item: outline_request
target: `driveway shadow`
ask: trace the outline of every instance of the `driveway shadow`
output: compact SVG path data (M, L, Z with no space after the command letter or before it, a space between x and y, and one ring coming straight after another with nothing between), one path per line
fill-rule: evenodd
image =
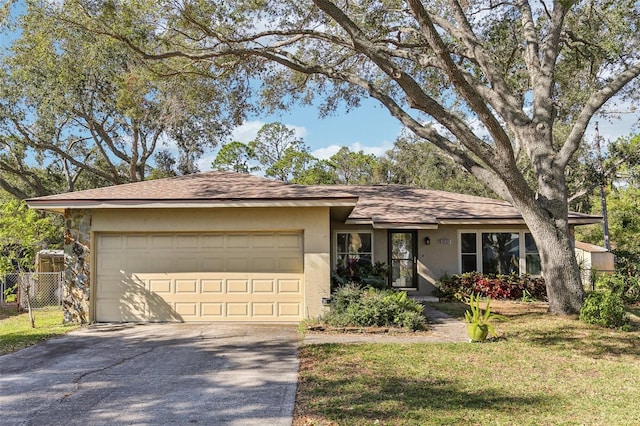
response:
M290 424L294 404L298 370L297 349L300 341L294 326L265 326L213 324L154 324L123 328L88 328L0 358L0 404L3 408L3 424L209 424L268 425Z

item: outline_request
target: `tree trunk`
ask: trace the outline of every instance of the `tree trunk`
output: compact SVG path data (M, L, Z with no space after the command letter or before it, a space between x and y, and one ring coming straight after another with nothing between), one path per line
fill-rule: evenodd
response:
M585 294L581 279L580 271L575 255L574 240L569 230L566 220L557 220L540 215L532 205L528 208L521 210L525 221L536 243L541 261L549 303L549 311L556 314L567 315L578 314L585 299Z

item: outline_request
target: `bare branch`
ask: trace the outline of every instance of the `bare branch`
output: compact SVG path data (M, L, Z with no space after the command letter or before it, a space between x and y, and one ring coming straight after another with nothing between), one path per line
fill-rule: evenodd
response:
M604 87L591 95L581 111L556 159L556 163L558 167L565 167L568 163L579 147L587 127L594 114L610 99L626 86L630 82L640 75L640 63L637 63L619 74Z

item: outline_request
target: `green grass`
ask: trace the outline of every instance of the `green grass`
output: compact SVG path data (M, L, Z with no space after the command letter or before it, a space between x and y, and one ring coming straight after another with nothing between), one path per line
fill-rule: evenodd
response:
M500 302L494 305L496 311L507 316L508 320L495 323L500 338L481 344L402 344L334 345L305 346L300 350L301 367L294 425L358 424L419 425L461 424L498 425L537 425L541 424L592 425L608 424L625 425L640 424L640 394L637 390L637 379L640 375L640 332L621 332L583 324L576 319L549 315L544 305ZM461 305L445 308L451 313L460 312Z
M61 307L51 307L49 308L34 310L35 322L36 327L31 329L28 314L26 313L17 312L15 308L0 310L0 344L0 355L2 355L22 349L49 338L64 334L79 327L72 324L68 326L62 324L63 316Z

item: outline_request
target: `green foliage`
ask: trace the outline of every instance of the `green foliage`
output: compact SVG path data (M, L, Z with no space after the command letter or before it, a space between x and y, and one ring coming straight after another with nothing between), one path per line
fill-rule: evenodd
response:
M637 237L640 232L640 216L638 212L637 200L640 195L640 136L632 135L617 140L608 144L606 154L602 160L602 173L598 176L585 179L588 184L592 182L604 183L606 188L606 198L609 228L609 235L612 246L612 251L616 256L616 271L626 275L637 275L640 271L640 242ZM601 223L577 228L576 239L604 246L603 229ZM599 196L592 195L591 199L594 207L590 212L596 214L602 214Z
M610 328L628 329L630 321L629 317L624 308L624 304L621 294L616 291L606 290L604 291L598 291L590 293L587 297L580 312L580 319L585 322L591 324L595 324Z
M640 279L636 276L631 276L618 273L614 274L600 274L596 280L596 289L602 291L609 291L620 295L624 302L629 303L634 303L640 301Z
M337 183L348 185L361 185L374 183L376 172L378 165L378 160L376 156L371 154L366 154L362 151L352 151L347 147L342 147L339 151L330 158L328 162L336 176Z
M291 181L293 183L304 185L325 185L338 183L336 174L327 160L310 159L307 163L305 168L296 172Z
M0 274L14 271L15 269L28 270L33 270L36 251L46 245L52 248L60 245L62 234L60 224L57 222L58 218L50 216L43 216L37 212L28 208L23 201L12 199L0 201L0 257Z
M540 277L532 277L528 275L508 274L510 275L487 275L477 272L471 272L462 274L445 275L439 279L438 284L439 295L443 298L450 298L460 300L464 300L474 294L484 297L489 297L495 299L504 299L517 300L521 299L536 300L546 300L546 288L544 278Z
M240 173L248 173L257 169L250 164L254 157L253 151L245 144L241 142L236 141L229 143L222 146L212 164L213 170L232 171Z
M175 147L177 169L182 174L197 171L196 160L240 121L247 108L243 97L237 97L241 84L222 75L211 78L205 66L195 66L186 74L175 72L176 61L151 64L142 63L138 55L117 40L87 31L78 24L86 9L77 3L51 4L45 2L26 2L22 12L15 17L13 31L17 36L0 56L0 182L16 197L47 194L142 180L153 166L153 155L164 141ZM154 30L152 25L138 23L126 29L127 35L142 46L149 40L145 32ZM122 16L113 28L124 29L132 18ZM142 16L146 10L139 1L135 11ZM106 19L110 16L106 6L101 15ZM154 171L153 177L167 175L161 171Z
M417 331L426 324L426 318L422 315L423 307L418 303L408 298L405 292L397 292L392 290L364 289L354 284L348 284L337 289L332 295L330 310L322 319L329 324L336 327L355 326L359 327L382 326L395 326Z
M387 182L423 188L496 198L496 194L489 190L485 185L472 175L467 172L430 143L410 135L404 135L397 138L392 149L386 152L385 156L381 158L378 173L384 177Z
M492 323L493 320L505 320L503 316L493 313L490 306L491 298L487 298L486 304L484 310L480 306L480 296L472 294L469 297L469 309L465 313L465 320L471 327L469 330L470 337L474 340L476 339L472 337L477 335L479 329L486 329L491 335L495 336L497 335ZM483 332L483 338L477 340L482 340L488 335Z
M389 268L387 264L383 262L376 262L373 264L367 261L363 262L355 261L351 261L345 266L340 265L332 273L331 282L332 286L332 290L348 284L354 284L360 287L371 287L384 290L387 286L387 280L389 272Z
M312 157L304 154L308 154L308 148L302 139L296 136L295 130L289 128L284 124L277 122L264 124L258 132L255 139L248 144L247 150L250 154L259 164L266 176L275 178L286 182L291 180L293 172L300 170Z

